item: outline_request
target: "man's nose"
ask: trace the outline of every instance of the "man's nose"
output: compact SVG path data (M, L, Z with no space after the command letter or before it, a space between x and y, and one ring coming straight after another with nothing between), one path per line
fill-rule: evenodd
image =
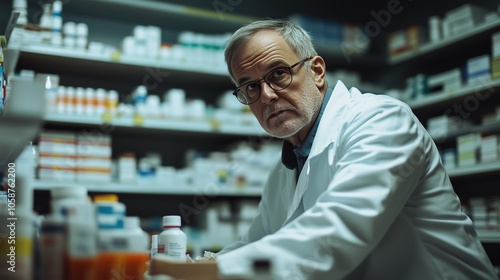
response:
M259 86L260 86L261 93L261 97L260 97L262 102L267 103L265 104L271 103L278 99L279 97L267 81L263 81Z

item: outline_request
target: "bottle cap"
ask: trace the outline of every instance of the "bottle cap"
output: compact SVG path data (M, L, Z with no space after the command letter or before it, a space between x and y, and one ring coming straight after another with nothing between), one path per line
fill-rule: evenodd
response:
M103 194L101 195L95 195L94 198L94 202L118 202L118 196L115 194Z
M163 226L181 226L181 220L180 216L176 215L171 215L167 216L164 216L163 219Z

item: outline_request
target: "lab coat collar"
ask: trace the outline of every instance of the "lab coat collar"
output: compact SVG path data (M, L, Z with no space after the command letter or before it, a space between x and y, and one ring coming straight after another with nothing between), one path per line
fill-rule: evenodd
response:
M300 205L303 196L309 185L309 178L311 171L310 160L320 153L327 147L332 144L335 145L335 139L338 135L339 124L344 123L340 120L345 117L345 111L349 104L351 93L341 81L338 81L334 88L331 96L327 104L323 115L320 121L316 136L313 142L309 156L299 176L295 191L293 195L292 202L287 212L286 224L296 217L295 213ZM294 156L293 151L291 156Z
M308 157L312 144L314 141L318 127L325 110L327 104L332 94L332 88L327 88L320 111L316 120L315 121L313 126L308 134L305 139L303 144L296 150L291 143L283 140L282 153L282 161L283 165L289 169L293 169L297 168L298 164L296 154L295 156L294 150L306 157Z

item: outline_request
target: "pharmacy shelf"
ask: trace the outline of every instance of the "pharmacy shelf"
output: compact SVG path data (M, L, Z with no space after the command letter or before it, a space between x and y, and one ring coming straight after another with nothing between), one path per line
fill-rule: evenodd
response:
M260 18L239 14L238 11L245 11L240 7L241 1L210 1L205 4L205 8L201 8L164 1L146 0L137 1L123 0L71 0L64 4L64 12L78 14L83 14L98 18L111 18L114 20L121 20L129 22L144 22L145 15L147 14L148 24L161 26L166 24L187 30L210 33L219 32L232 32L240 26Z
M451 178L456 178L471 175L477 175L492 172L496 172L500 171L500 161L496 161L496 162L487 163L483 163L477 164L473 166L460 167L452 168L447 168L448 173Z
M481 242L486 243L500 243L500 230L476 230L481 241Z
M478 100L480 101L486 101L489 95L493 94L493 91L500 89L500 79L496 79L491 81L486 81L483 83L471 85L465 85L459 89L453 91L434 93L413 101L408 101L407 103L413 110L426 109L430 109L434 107L438 107L444 105L459 101L464 98L470 95L474 94L478 95L486 100Z
M155 72L160 78L165 79L188 82L196 81L208 87L227 84L228 88L232 86L228 73L225 67L212 67L205 65L193 65L176 62L172 60L156 60L145 58L141 58L123 57L118 54L93 54L86 50L81 50L55 46L44 44L32 44L23 46L19 49L20 53L19 63L21 68L24 66L21 62L25 61L31 65L36 64L40 68L38 72L44 71L48 73L53 73L56 69L60 69L64 73L69 73L73 71L77 74L81 75L82 70L89 71L93 76L108 77L119 77L122 79L142 78L148 75L153 76ZM79 65L76 68L68 67L70 65Z
M495 122L478 126L470 126L449 132L449 133L440 137L433 137L433 140L437 143L442 143L450 141L456 141L456 138L462 135L473 133L478 133L483 135L487 135L500 134L500 121Z
M490 22L486 22L479 25L473 30L463 33L459 35L444 39L437 43L430 43L423 45L419 48L413 51L409 51L397 56L391 57L389 59L389 64L393 65L407 61L417 58L421 58L425 55L435 53L439 51L443 51L447 48L456 45L460 43L473 43L478 37L483 36L491 36L490 33L496 30L500 30L500 20L495 20Z
M139 122L132 117L123 117L112 119L105 121L99 116L77 115L54 114L46 114L44 118L44 123L52 123L73 125L76 124L82 125L103 126L108 130L112 127L139 129L160 130L176 132L189 132L193 133L231 135L246 136L260 136L265 137L270 136L260 126L254 125L253 126L240 124L222 124L208 120L165 119L151 119L145 118Z
M260 197L262 191L262 187L246 187L222 186L216 189L212 188L206 188L189 185L183 185L167 186L164 184L153 182L155 181L134 184L116 183L112 182L108 183L102 182L95 183L91 182L68 182L39 180L35 180L33 183L34 190L50 190L57 187L85 187L88 192L111 193L153 194L162 195L187 195L189 196L204 195L212 197L220 196L243 197Z

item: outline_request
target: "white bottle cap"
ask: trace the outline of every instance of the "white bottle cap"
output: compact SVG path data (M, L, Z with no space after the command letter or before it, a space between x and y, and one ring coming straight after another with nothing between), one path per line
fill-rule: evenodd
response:
M163 226L181 226L181 220L180 216L174 215L170 215L168 216L164 216L163 219Z
M63 24L63 32L65 36L76 36L76 23L70 21Z
M62 10L63 5L61 1L57 0L53 2L52 7L53 13L60 13Z
M76 26L76 34L77 36L81 36L83 37L88 36L88 25L84 23L77 23Z

